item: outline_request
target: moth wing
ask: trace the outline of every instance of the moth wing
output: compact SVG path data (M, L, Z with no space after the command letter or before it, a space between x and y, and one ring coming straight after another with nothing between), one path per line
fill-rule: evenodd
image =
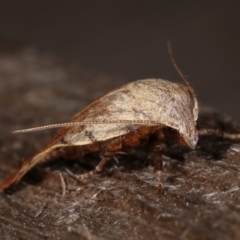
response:
M0 189L2 189L2 190L7 188L14 183L19 181L27 172L37 164L42 162L46 161L46 157L48 153L54 149L55 149L62 146L61 144L57 144L59 145L54 145L50 147L45 147L34 155L22 163L22 165L12 174L0 184Z
M192 111L190 107L191 98L187 89L186 86L159 79L148 79L146 80L139 80L128 84L111 92L96 100L74 116L71 121L74 122L96 122L111 121L115 122L127 120L134 122L131 124L115 124L74 126L61 128L49 143L50 145L64 143L70 145L78 145L82 146L96 142L104 141L112 138L124 135L131 131L141 126L134 123L137 121L149 121L149 125L153 121L159 122L163 125L171 127L182 133L187 143L191 144L191 135L195 130L195 123Z

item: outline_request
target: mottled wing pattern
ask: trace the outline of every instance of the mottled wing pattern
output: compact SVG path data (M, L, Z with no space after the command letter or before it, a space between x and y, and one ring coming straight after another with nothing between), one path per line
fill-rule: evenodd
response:
M195 146L197 139L197 135L195 127L195 123L191 103L192 99L187 86L159 79L149 79L145 80L139 80L123 86L111 92L96 100L74 116L71 121L75 122L88 121L96 121L143 120L156 121L160 122L164 125L171 127L179 131L183 136L187 144L191 147ZM50 145L62 143L72 145L85 145L109 139L126 134L133 129L138 127L138 125L120 124L108 124L106 125L90 125L69 127L61 128L49 143Z

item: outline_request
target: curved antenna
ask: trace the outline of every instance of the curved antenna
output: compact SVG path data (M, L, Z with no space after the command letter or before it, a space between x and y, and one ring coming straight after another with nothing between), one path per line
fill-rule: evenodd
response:
M183 74L183 73L177 64L176 60L175 60L170 41L168 41L167 46L171 61L175 69L180 76L183 80L189 89L189 90L193 96L194 102L194 110L193 108L194 116L194 120L196 121L198 117L198 103L196 95L193 89L188 81L187 76Z
M177 64L176 60L175 60L171 45L171 43L169 40L167 44L168 52L170 56L171 61L175 69L180 76L186 84L187 85L191 87L187 79L187 76L183 74L183 73Z
M40 131L48 129L58 128L65 127L70 127L88 125L98 125L117 124L129 124L144 125L149 124L153 125L157 125L162 124L158 121L142 120L118 120L114 121L94 121L76 122L70 122L55 124L48 125L37 127L19 130L14 131L13 133L25 133L29 132Z

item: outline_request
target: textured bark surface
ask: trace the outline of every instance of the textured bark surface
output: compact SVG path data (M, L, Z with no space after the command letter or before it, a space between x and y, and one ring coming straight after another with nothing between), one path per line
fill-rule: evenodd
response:
M129 155L119 156L119 164L113 161L105 168L103 172L83 182L78 182L67 174L66 168L75 173L88 171L94 167L99 160L97 154L88 155L83 158L72 161L61 159L36 167L25 176L22 181L8 191L0 193L0 233L1 239L240 239L240 191L239 187L240 179L239 171L240 165L240 143L213 137L202 137L199 142L198 147L193 151L172 143L166 143L164 154L164 162L163 185L165 193L161 200L157 200L157 181L153 171L152 163L148 156L148 150L143 146L135 150L129 149ZM116 87L127 82L123 80L94 74L84 71L76 65L65 63L48 54L40 54L32 49L23 49L10 54L4 52L0 56L0 117L1 121L0 130L0 180L2 180L15 170L19 163L35 152L52 135L53 131L14 135L9 134L12 130L68 121L71 116L93 100ZM240 131L239 127L231 119L223 117L212 110L205 109L200 115L198 127L211 127L232 132ZM62 176L66 185L66 191L63 196Z

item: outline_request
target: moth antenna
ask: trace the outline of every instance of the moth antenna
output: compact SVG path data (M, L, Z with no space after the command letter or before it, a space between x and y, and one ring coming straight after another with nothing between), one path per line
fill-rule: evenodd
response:
M65 123L53 124L37 127L25 129L17 130L12 132L13 134L20 133L25 133L29 132L40 131L48 129L58 128L60 127L64 127L80 125L81 124L74 123L76 122L72 123L70 121L69 123Z
M24 133L38 131L42 131L42 130L58 128L65 127L71 127L85 125L89 125L114 124L132 124L141 125L150 124L155 125L162 124L158 121L142 120L119 120L115 121L95 121L77 122L70 122L55 124L48 125L37 127L19 130L14 131L13 134L20 133Z
M176 61L172 50L171 43L172 42L168 41L167 46L171 61L175 69L180 76L188 87L194 99L195 107L194 106L195 115L194 113L195 117L195 121L197 120L198 112L198 103L196 95L188 80L186 75L184 75L179 66L178 66Z
M175 69L180 76L186 84L186 85L190 86L190 84L189 83L186 75L184 75L182 71L177 64L177 63L174 56L172 49L171 43L169 40L167 44L168 52L170 56L171 61Z
M233 134L229 133L216 129L202 129L198 130L198 135L201 136L206 136L213 135L224 138L224 139L239 140L240 140L240 134Z

